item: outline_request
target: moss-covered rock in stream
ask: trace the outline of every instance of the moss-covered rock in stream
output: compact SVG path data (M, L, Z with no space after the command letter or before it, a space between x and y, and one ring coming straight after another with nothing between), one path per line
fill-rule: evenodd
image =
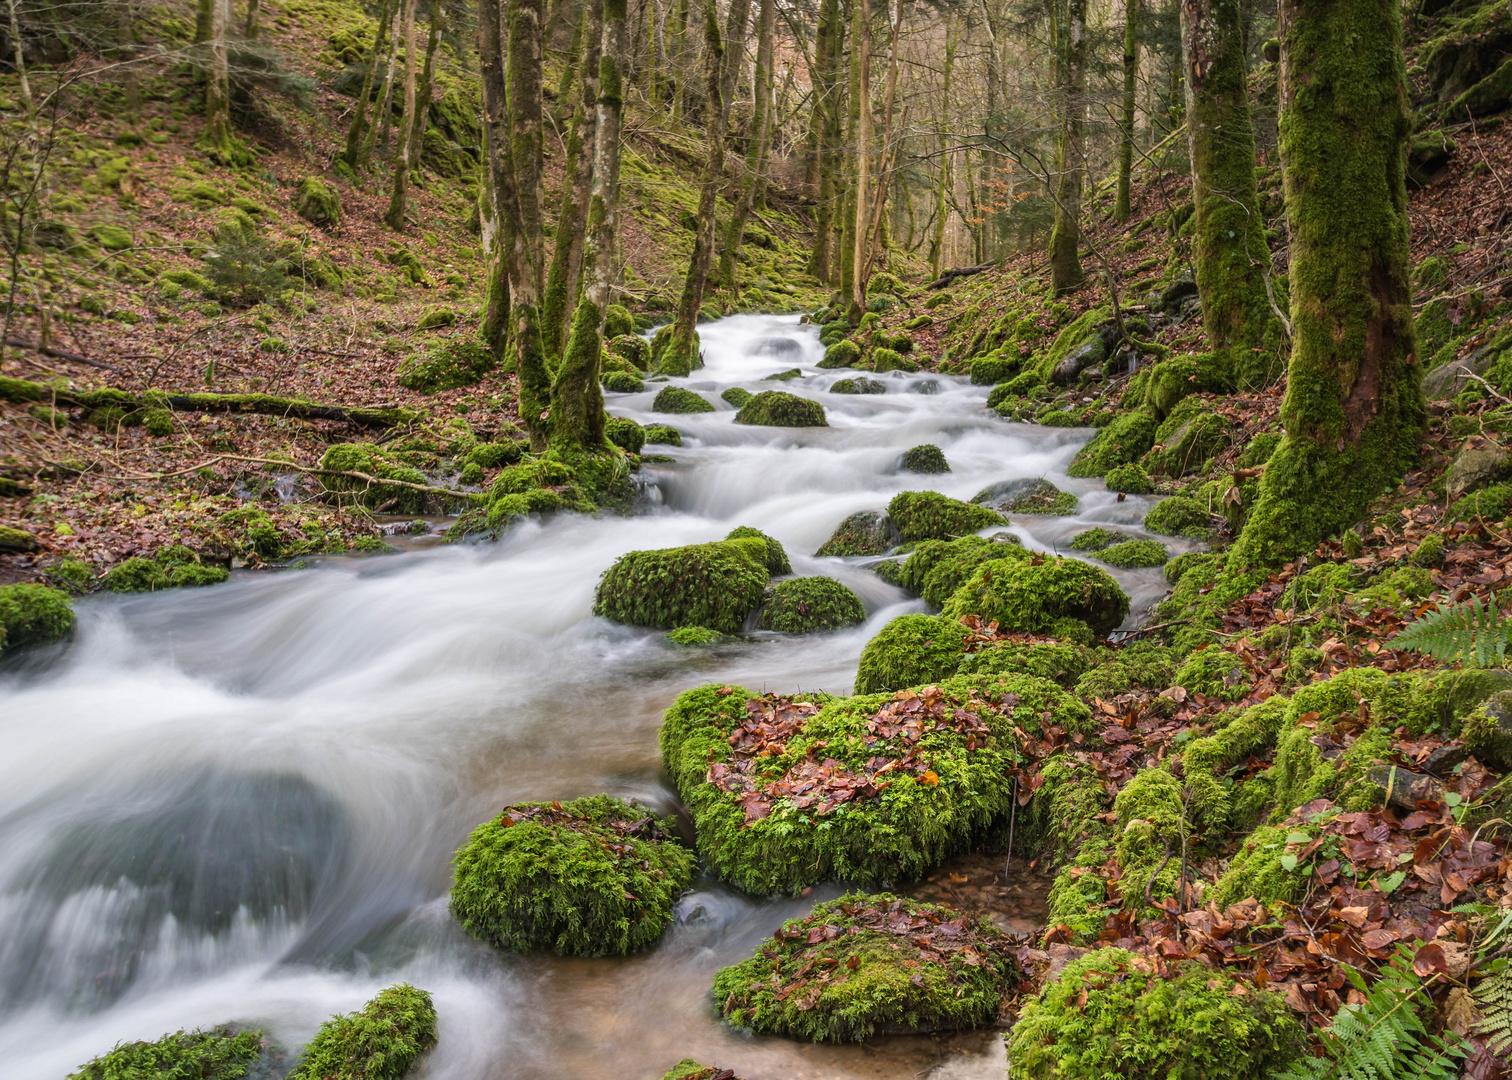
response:
M864 377L840 379L828 388L831 393L854 395L874 395L886 393L886 384L881 381Z
M747 526L738 526L726 536L725 540L757 539L762 541L766 546L765 566L771 576L780 576L792 574L792 568L784 548L777 540L754 528Z
M1128 463L1108 470L1104 477L1104 482L1109 491L1128 494L1149 494L1155 489L1145 469L1138 464Z
M1040 733L1053 723L1068 732L1092 731L1091 711L1052 683L1026 676L972 676L913 691L835 699L822 694L799 696L763 695L735 686L708 685L682 693L665 715L659 739L666 765L696 824L700 852L712 873L748 892L765 895L840 878L867 887L917 878L1005 823L1013 783L1014 729Z
M68 1080L239 1080L271 1050L260 1029L233 1030L228 1028L170 1033L155 1041L140 1041L120 1044L69 1074Z
M841 338L828 346L824 356L818 365L822 369L831 369L846 368L854 366L861 356L861 348L857 343L847 338Z
M1076 637L1075 631L1066 625L1067 620L1083 623L1096 637L1106 636L1129 615L1130 598L1106 571L1076 559L1033 557L1026 559L1004 559L979 565L967 582L950 597L943 607L943 616L956 620L972 614L1005 630Z
M695 1059L687 1058L679 1062L660 1079L663 1080L742 1080L733 1071L712 1066L706 1066Z
M654 424L644 426L646 444L655 444L677 446L682 446L681 433L673 426L664 424Z
M805 633L837 629L865 622L865 608L854 592L836 579L821 576L788 579L777 582L768 589L759 623L759 629L792 633Z
M902 543L901 533L888 515L881 511L862 511L848 517L838 526L833 534L815 553L818 557L837 556L870 556L883 554Z
M782 391L759 392L741 407L734 418L736 423L750 425L788 427L828 427L824 407L817 402Z
M767 546L762 539L746 538L667 549L631 552L618 559L601 577L595 593L594 614L622 623L668 630L681 626L702 626L724 633L740 633L749 614L761 604L769 578Z
M161 550L152 557L133 557L116 564L107 571L100 581L101 588L115 592L149 592L182 587L211 585L224 582L230 574L224 567L203 563L197 554L184 546L172 546Z
M1014 1074L1052 1080L1195 1080L1221 1077L1227 1080L1263 1080L1308 1052L1305 1033L1280 994L1263 991L1205 963L1187 962L1162 978L1145 958L1122 949L1103 947L1077 959L1024 1006L1008 1042L1007 1057Z
M943 452L938 445L930 444L921 444L904 452L900 461L900 468L905 471L926 474L936 474L950 472L950 466Z
M954 674L965 653L965 642L971 632L958 621L920 613L895 617L866 644L859 659L854 690L862 694L896 690L943 680Z
M685 388L673 386L664 386L653 401L650 409L654 412L677 414L686 414L710 412L716 411L715 406L703 397Z
M63 590L32 583L19 583L0 587L0 653L8 652L28 645L43 644L63 639L73 629L74 617L68 594Z
M606 796L589 796L566 803L526 803L507 807L498 817L477 827L456 854L450 905L453 916L471 936L514 951L551 950L564 955L625 955L649 946L659 938L671 920L672 903L688 887L695 864L694 855L679 844L674 820L659 819L639 806Z
M307 1046L288 1080L398 1080L407 1074L419 1056L436 1044L436 1013L430 994L403 982L384 989L357 1012L334 1016L323 1024Z
M1121 414L1099 432L1073 459L1067 471L1069 476L1079 478L1102 476L1115 467L1136 462L1154 445L1157 427L1154 419L1142 412L1132 411Z
M903 492L893 498L888 507L888 514L906 543L932 539L950 539L991 527L1005 524L1004 518L996 511L986 507L960 501L935 492Z
M1164 546L1157 541L1146 539L1132 539L1106 547L1096 555L1099 559L1121 569L1150 568L1164 565L1169 560L1169 554Z
M1012 480L993 485L977 493L971 501L975 504L988 506L1004 514L1060 516L1075 513L1079 501L1073 493L1063 491L1047 480L1038 478L1030 480Z
M1134 535L1098 526L1076 534L1067 545L1071 550L1095 553L1115 545L1134 539Z
M991 1024L1009 981L1018 974L1010 958L1010 940L984 919L975 921L951 909L882 893L874 895L850 894L819 905L805 918L789 920L747 961L721 970L714 978L714 996L728 1022L758 1032L826 1042L859 1042L876 1035L968 1029Z
M646 429L633 420L626 418L610 418L605 425L605 437L628 454L639 454L647 441Z
M754 398L754 394L749 391L739 387L730 387L721 393L721 399L733 406L738 410Z
M319 468L337 473L361 473L374 479L370 480L344 475L321 475L321 485L330 501L354 503L373 509L383 508L395 514L412 514L425 512L425 492L385 481L400 481L406 484L426 485L426 477L416 469L391 464L383 458L375 446L367 443L345 443L330 446L321 457Z
M1210 539L1212 534L1213 518L1204 507L1192 499L1184 496L1174 496L1161 500L1148 512L1143 520L1143 526L1151 532L1200 540Z
M941 607L981 564L998 559L1028 557L1017 537L1002 531L990 537L970 535L947 541L938 540L924 541L914 548L898 573L898 584L921 597L934 606Z

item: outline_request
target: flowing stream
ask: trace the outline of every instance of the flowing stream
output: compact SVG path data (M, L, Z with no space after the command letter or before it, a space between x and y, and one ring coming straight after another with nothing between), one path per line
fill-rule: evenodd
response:
M1026 545L1049 550L1095 522L1136 529L1149 500L1118 501L1096 481L1067 480L1063 470L1090 432L1005 423L985 408L986 389L947 376L887 374L885 395L839 396L826 388L852 372L820 372L817 333L792 317L734 316L701 328L708 366L680 383L716 402L718 412L670 418L649 412L654 392L610 396L611 414L675 424L685 435L674 462L646 468L648 512L635 518L562 516L519 526L496 543L450 546L422 541L398 556L331 558L301 572L238 574L221 587L83 601L73 642L8 660L0 675L0 1060L15 1080L57 1080L115 1043L228 1022L262 1024L282 1046L299 1047L330 1014L357 1008L384 985L407 980L434 993L440 1042L414 1075L438 1079L656 1078L684 1055L733 1068L748 1080L809 1077L998 1077L1004 1071L1000 1036L972 1035L880 1039L864 1046L824 1047L748 1037L719 1023L707 991L715 970L744 957L784 920L841 891L834 885L805 898L754 899L700 877L658 947L628 960L504 956L461 935L446 912L450 856L472 827L510 802L612 792L672 813L677 807L656 750L660 713L681 689L714 680L777 690L849 691L861 646L891 618L924 606L853 561L811 556L847 514L882 507L899 490L930 488L966 499L993 482L1042 475L1082 497L1076 517L1014 520ZM590 615L595 580L623 552L719 539L737 524L758 527L785 544L797 573L837 576L861 595L870 617L855 630L803 637L757 634L707 650L676 649L659 632L615 626ZM737 427L720 391L781 388L824 403L828 429ZM954 471L933 477L898 472L901 451L926 441L941 445ZM1165 589L1159 569L1117 574L1141 611ZM762 378L798 365L804 377L777 384Z

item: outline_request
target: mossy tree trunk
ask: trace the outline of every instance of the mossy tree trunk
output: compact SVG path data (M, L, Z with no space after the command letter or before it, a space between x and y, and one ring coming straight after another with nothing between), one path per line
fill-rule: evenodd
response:
M367 167L375 150L387 148L392 117L392 100L397 69L400 34L396 32L390 34L390 46L380 98L380 104L363 149L359 166L363 168ZM396 6L404 0L395 0Z
M210 41L213 15L213 8L217 0L197 0L196 9L196 21L192 43L198 45ZM19 37L15 39L19 44Z
M1065 33L1062 93L1063 118L1058 145L1054 219L1050 242L1050 263L1053 291L1061 296L1077 287L1085 280L1079 257L1081 204L1085 163L1086 74L1088 46L1086 17L1087 0L1069 0Z
M411 137L416 99L416 69L415 30L417 0L405 0L402 23L406 54L406 65L402 122L399 129L398 144L395 159L390 203L385 216L385 222L393 231L404 231L408 180L414 141Z
M1401 10L1398 0L1281 0L1280 138L1286 211L1290 230L1290 303L1293 343L1282 415L1287 435L1265 469L1257 504L1230 557L1231 569L1271 564L1310 550L1318 541L1359 522L1369 501L1395 485L1414 460L1425 417L1411 306L1405 151L1411 128L1402 51Z
M1137 80L1139 67L1139 30L1141 0L1125 0L1125 19L1123 57L1123 93L1119 126L1119 171L1114 213L1115 222L1126 223L1131 216L1131 181L1135 128Z
M938 278L941 271L945 234L949 210L948 198L953 185L950 156L948 152L952 83L956 43L956 26L951 16L947 13L945 32L945 47L943 65L943 87L940 109L941 120L937 130L938 150L940 157L935 204L935 218L930 242L929 257L932 278Z
M512 244L506 203L512 199L512 177L508 160L508 134L503 47L502 14L498 0L479 0L477 37L483 116L484 152L484 179L480 217L484 250L487 255L484 316L481 331L500 368L508 368L509 311L510 307L509 255Z
M384 0L370 58L365 70L361 89L356 101L341 159L352 169L356 169L359 163L363 138L366 128L372 90L384 43L388 35L393 5L389 0Z
M1244 17L1240 0L1180 0L1186 112L1191 158L1195 212L1195 271L1208 345L1213 352L1228 352L1241 390L1270 384L1280 375L1274 333L1271 351L1263 351L1267 328L1273 323L1265 282L1270 255L1257 202L1254 135L1248 99Z
M625 76L628 63L627 0L603 0L601 45L598 62L597 105L591 191L586 224L582 270L585 291L574 312L571 333L553 389L552 441L558 448L596 450L604 445L604 407L599 381L602 351L602 328L607 307L611 301L614 281L614 253L619 227L619 177Z
M872 111L870 85L872 37L870 0L859 0L858 7L860 35L857 44L858 63L857 104L854 153L856 162L856 174L853 188L852 267L849 299L852 322L858 322L866 307L866 267L870 238L870 165L872 125Z
M839 258L838 279L840 301L850 308L854 289L856 238L856 182L858 166L856 152L862 107L860 46L864 35L860 0L848 0L849 23L848 74L846 94L846 122L843 135L844 155L838 166L840 175L837 190L839 221L837 249ZM853 326L859 317L852 311L850 315Z
M208 154L221 163L228 163L233 159L235 138L231 126L229 114L230 95L228 53L228 36L231 17L231 0L212 0L209 38L210 54L209 72L206 88L206 122L200 145Z
M250 41L256 41L260 28L260 0L248 0L244 26L244 37Z
M584 5L579 27L582 45L579 91L567 138L564 174L571 181L563 186L555 234L553 256L548 274L543 309L543 336L549 358L561 356L568 334L568 312L575 308L585 241L585 226L596 152L594 135L597 118L603 25L603 0L589 0Z
M720 281L735 294L739 293L736 267L748 219L761 197L771 134L771 115L774 84L773 58L775 29L775 0L760 0L760 16L756 62L752 124L753 137L746 157L744 181L740 197L731 217L720 258Z
M815 244L808 269L821 283L832 282L834 271L831 259L833 227L838 190L836 178L840 147L839 57L843 48L845 15L841 10L840 0L822 0L815 49L815 63L818 81L815 87L815 121L819 131L816 145L817 189Z
M434 63L444 19L443 4L438 0L432 0L430 5L428 38L423 70L416 94L416 108L408 132L412 168L419 177L419 164L424 148L424 136L429 123L429 113L434 83Z
M704 25L705 47L705 133L707 155L703 169L694 246L685 280L672 335L659 367L663 374L686 375L699 365L696 325L712 263L716 231L717 195L723 171L725 124L722 105L723 47L714 0L705 0Z

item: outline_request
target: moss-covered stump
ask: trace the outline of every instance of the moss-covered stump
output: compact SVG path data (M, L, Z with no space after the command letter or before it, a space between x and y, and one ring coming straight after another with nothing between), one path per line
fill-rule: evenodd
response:
M1121 414L1105 427L1076 455L1068 469L1068 475L1080 478L1102 476L1117 466L1138 461L1154 444L1157 427L1154 418L1136 411Z
M44 644L65 638L74 626L74 617L67 592L62 590L30 583L0 586L0 653L35 644Z
M665 715L659 739L666 766L693 816L705 865L723 879L750 893L767 894L838 879L869 887L918 878L1004 823L1011 799L1016 728L1035 733L1054 723L1067 731L1091 731L1090 710L1048 681L1022 676L974 676L908 691L841 698L762 695L739 687L710 685L683 692Z
M972 500L973 504L989 506L1005 514L1060 516L1075 513L1079 501L1073 493L1063 491L1047 480L1039 478L1029 481L1016 480L994 485L978 493Z
M287 1080L397 1080L406 1075L418 1057L436 1044L436 1013L429 993L404 983L383 989L359 1011L330 1018L316 1033Z
M401 385L416 392L428 394L475 384L496 367L496 359L492 351L482 342L467 338L456 338L406 360L401 364L397 378Z
M763 630L799 633L832 630L865 622L865 610L860 600L852 590L833 578L818 576L779 581L768 589L759 624Z
M899 465L905 471L926 474L945 473L951 471L948 461L939 446L932 444L921 444L904 452Z
M1009 957L1009 939L985 920L975 922L951 909L885 894L851 894L817 906L807 918L787 921L748 961L721 970L714 979L714 993L728 1022L762 1033L829 1042L858 1042L877 1034L898 1034L974 1028L993 1022L999 1001L1016 970Z
M564 803L528 803L506 807L499 817L479 826L455 855L456 873L451 893L451 912L470 935L511 951L550 950L563 954L592 956L628 954L656 942L670 921L672 904L689 883L696 861L677 841L674 821L658 819L639 806L605 796L591 796Z
M110 1051L90 1061L68 1076L68 1080L200 1080L240 1080L269 1048L260 1029L235 1030L217 1028L210 1031L178 1032L151 1042L143 1041L119 1044Z
M748 425L790 427L823 427L828 426L823 406L817 402L782 391L771 390L756 394L739 409L735 418L736 423Z
M859 659L855 690L862 694L896 690L942 680L954 674L965 653L965 643L971 632L958 621L935 616L913 614L896 617L866 644Z
M230 573L223 567L203 564L194 552L184 546L173 546L161 550L152 557L132 557L112 566L101 579L100 585L105 590L124 593L160 591L173 588L213 585L226 581Z
M1154 533L1204 540L1211 538L1213 518L1201 504L1186 496L1174 496L1161 500L1148 512L1143 520L1143 527Z
M762 603L769 578L767 545L761 539L747 538L668 549L631 552L618 559L601 577L595 593L594 614L625 624L669 630L681 626L702 626L724 633L739 633L748 615Z
M902 543L902 536L890 517L884 511L863 511L847 517L824 544L814 553L820 557L836 556L840 557L881 555Z
M323 454L319 464L320 468L337 472L355 472L374 478L369 480L351 476L325 475L321 477L322 487L332 501L354 502L371 509L382 507L396 514L422 513L425 506L425 492L382 481L402 481L409 484L426 484L426 477L416 469L388 464L379 454L375 445L364 443L345 443L331 446Z
M1003 531L990 537L971 535L948 541L925 541L917 545L898 573L898 584L921 597L934 606L941 607L960 586L964 585L978 566L994 560L1029 557L1018 538Z
M1004 559L982 564L943 606L944 617L957 620L973 614L1006 630L1078 638L1075 628L1067 625L1068 620L1083 623L1096 637L1106 636L1129 615L1130 598L1106 571L1076 559L1033 556L1027 559Z
M738 526L726 536L725 540L758 539L766 545L765 567L772 576L784 576L793 572L784 548L777 540L754 528L747 526Z
M1161 566L1169 560L1169 554L1163 545L1157 541L1145 539L1134 539L1115 544L1105 548L1098 553L1099 559L1121 569L1147 568Z
M1024 1007L1008 1042L1007 1058L1014 1074L1050 1080L1197 1080L1203 1078L1254 1080L1272 1075L1306 1052L1304 1030L1280 996L1240 982L1223 971L1201 963L1186 963L1165 979L1157 976L1149 962L1126 950L1105 947L1076 960Z
M652 401L651 409L655 412L677 414L690 414L716 411L715 406L700 395L681 387L665 386Z
M946 540L1007 523L1001 514L987 507L964 502L933 492L902 492L889 502L888 513L906 543L933 539Z

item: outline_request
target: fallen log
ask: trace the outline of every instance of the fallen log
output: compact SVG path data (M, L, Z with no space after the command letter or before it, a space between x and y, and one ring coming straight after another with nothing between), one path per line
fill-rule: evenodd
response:
M928 284L927 289L940 289L955 279L974 275L994 268L998 264L994 262L988 262L978 265L961 268L953 268L943 271L939 277Z

